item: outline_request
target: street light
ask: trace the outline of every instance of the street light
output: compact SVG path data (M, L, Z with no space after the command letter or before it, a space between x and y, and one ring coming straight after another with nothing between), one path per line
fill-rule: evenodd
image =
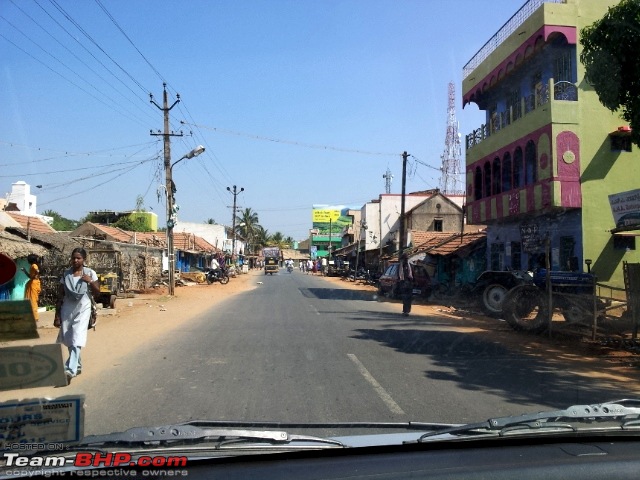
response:
M199 145L181 158L169 165L165 172L166 176L167 204L167 217L166 221L167 229L167 245L169 269L169 295L173 297L175 290L175 259L173 245L173 230L175 223L176 216L178 208L174 204L174 195L176 192L175 184L172 179L172 169L176 164L185 159L189 159L199 155L205 151L205 146Z

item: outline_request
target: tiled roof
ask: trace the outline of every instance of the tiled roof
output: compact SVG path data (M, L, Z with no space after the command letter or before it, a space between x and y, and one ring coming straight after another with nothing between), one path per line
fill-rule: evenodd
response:
M175 250L189 251L213 253L218 251L215 246L214 246L202 238L193 234L182 232L174 232L173 240L174 248Z
M6 212L12 219L19 223L22 228L31 232L38 233L56 233L56 230L52 228L49 224L37 217L32 216L28 216L14 212Z
M449 255L457 253L462 249L471 245L477 242L486 241L486 232L476 232L474 233L465 233L461 238L460 234L456 234L455 237L447 241L428 250L428 253L432 255Z
M439 243L448 238L450 238L457 234L454 232L443 232L425 231L411 230L411 237L412 241L413 249L417 249L427 245L433 246Z

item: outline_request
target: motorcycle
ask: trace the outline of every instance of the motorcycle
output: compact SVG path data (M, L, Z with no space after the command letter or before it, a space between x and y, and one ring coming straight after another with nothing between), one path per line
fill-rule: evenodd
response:
M228 283L230 278L226 270L220 268L216 269L211 269L209 268L205 270L207 284L211 284L217 281L224 285Z
M293 271L293 267L292 265L288 265L287 267L287 271L288 273L292 273Z

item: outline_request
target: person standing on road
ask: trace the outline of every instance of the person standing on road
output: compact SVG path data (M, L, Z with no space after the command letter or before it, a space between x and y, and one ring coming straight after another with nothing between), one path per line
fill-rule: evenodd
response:
M31 269L27 272L25 268L21 269L29 278L26 284L24 298L30 301L34 318L37 322L39 320L38 303L39 296L41 292L40 269L37 255L33 254L28 254L27 259Z
M60 328L58 336L57 343L61 343L68 348L69 356L65 364L65 373L69 383L73 377L81 373L82 366L81 359L81 350L86 344L92 305L89 295L99 294L99 284L97 275L95 271L84 266L87 254L83 248L75 248L71 254L71 267L65 270L60 281L59 294L53 325Z
M403 255L400 262L400 268L398 269L399 275L399 288L403 304L403 308L402 312L404 316L408 316L411 311L413 295L413 276L411 266L408 261L407 257Z

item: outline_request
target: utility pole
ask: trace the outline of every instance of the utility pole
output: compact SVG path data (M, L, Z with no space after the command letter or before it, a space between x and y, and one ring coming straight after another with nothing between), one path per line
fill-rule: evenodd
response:
M233 260L233 255L235 255L236 231L235 232L236 218L236 198L238 194L245 190L242 187L238 192L236 185L233 185L233 189L227 186L227 190L233 194L233 204L232 227L233 234L232 245L232 262Z
M405 150L402 155L403 160L402 175L401 207L400 217L399 242L399 260L401 259L406 241L405 238L406 237L405 230L405 204L406 182L406 171L408 154Z
M169 131L169 112L180 100L179 94L176 95L176 101L169 107L166 87L166 83L163 83L163 105L162 107L155 102L152 94L149 94L151 103L164 112L164 131L155 133L151 130L150 134L154 136L163 136L164 140L164 163L167 200L166 227L167 225L167 249L169 269L169 295L173 296L175 292L175 261L173 243L174 214L173 210L175 187L172 179L170 141L170 136L183 136L182 131L178 134Z

